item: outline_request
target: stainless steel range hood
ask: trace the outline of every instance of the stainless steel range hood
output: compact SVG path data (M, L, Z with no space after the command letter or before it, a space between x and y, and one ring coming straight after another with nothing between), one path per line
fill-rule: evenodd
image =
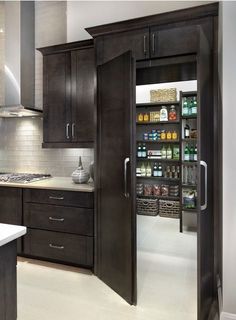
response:
M4 74L0 81L0 86L5 89L3 91L3 96L0 102L0 117L31 117L42 116L42 110L38 110L34 108L35 102L35 12L34 1L5 1L1 9L4 10L4 14L3 41L3 48Z

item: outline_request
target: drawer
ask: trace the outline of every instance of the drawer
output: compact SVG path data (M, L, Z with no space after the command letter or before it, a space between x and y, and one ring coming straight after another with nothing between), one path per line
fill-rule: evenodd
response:
M80 192L62 191L56 190L34 189L25 189L23 194L24 198L24 202L40 203L60 205L67 206L72 206L86 208L93 208L94 204L94 197L93 193L85 192Z
M41 229L47 229L47 230L63 232L79 234L82 235L93 236L93 209L82 208L68 207L52 205L32 203L24 203L24 223L27 227Z
M33 257L42 258L46 259L59 261L65 263L69 263L81 265L89 267L93 267L93 237L82 236L70 234L49 231L37 230L33 229L29 229L24 239L24 253Z

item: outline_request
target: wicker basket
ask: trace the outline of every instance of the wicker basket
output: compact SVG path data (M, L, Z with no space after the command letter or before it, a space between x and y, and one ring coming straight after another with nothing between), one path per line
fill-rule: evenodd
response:
M161 217L178 218L179 218L180 208L180 204L178 201L164 200L159 200L159 214Z
M156 199L137 198L137 202L136 200L137 206L137 214L141 215L156 216L158 213L158 200Z
M154 90L150 90L150 102L175 102L177 99L177 93L176 88L170 88L168 89L162 89Z

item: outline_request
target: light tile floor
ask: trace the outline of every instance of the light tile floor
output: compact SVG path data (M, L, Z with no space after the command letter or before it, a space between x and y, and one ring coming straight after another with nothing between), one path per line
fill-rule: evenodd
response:
M138 305L134 307L129 305L108 287L88 271L81 269L26 259L19 258L18 265L18 320L137 320L196 320L196 282L196 234L186 233L182 234L178 233L178 220L155 217L148 217L138 216Z

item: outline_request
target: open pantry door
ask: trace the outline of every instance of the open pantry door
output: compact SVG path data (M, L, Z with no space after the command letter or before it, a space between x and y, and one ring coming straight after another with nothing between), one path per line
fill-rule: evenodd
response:
M199 171L198 182L199 212L198 217L198 320L204 320L208 319L209 314L214 298L214 225L213 202L213 136L213 116L214 112L213 99L213 61L211 47L209 41L199 26L199 45L197 59L198 112L198 173Z
M129 51L98 67L98 104L97 121L98 125L97 140L97 237L97 274L99 278L125 299L129 304L136 304L136 225L135 202L135 162L134 153L135 121L135 67L131 52Z

